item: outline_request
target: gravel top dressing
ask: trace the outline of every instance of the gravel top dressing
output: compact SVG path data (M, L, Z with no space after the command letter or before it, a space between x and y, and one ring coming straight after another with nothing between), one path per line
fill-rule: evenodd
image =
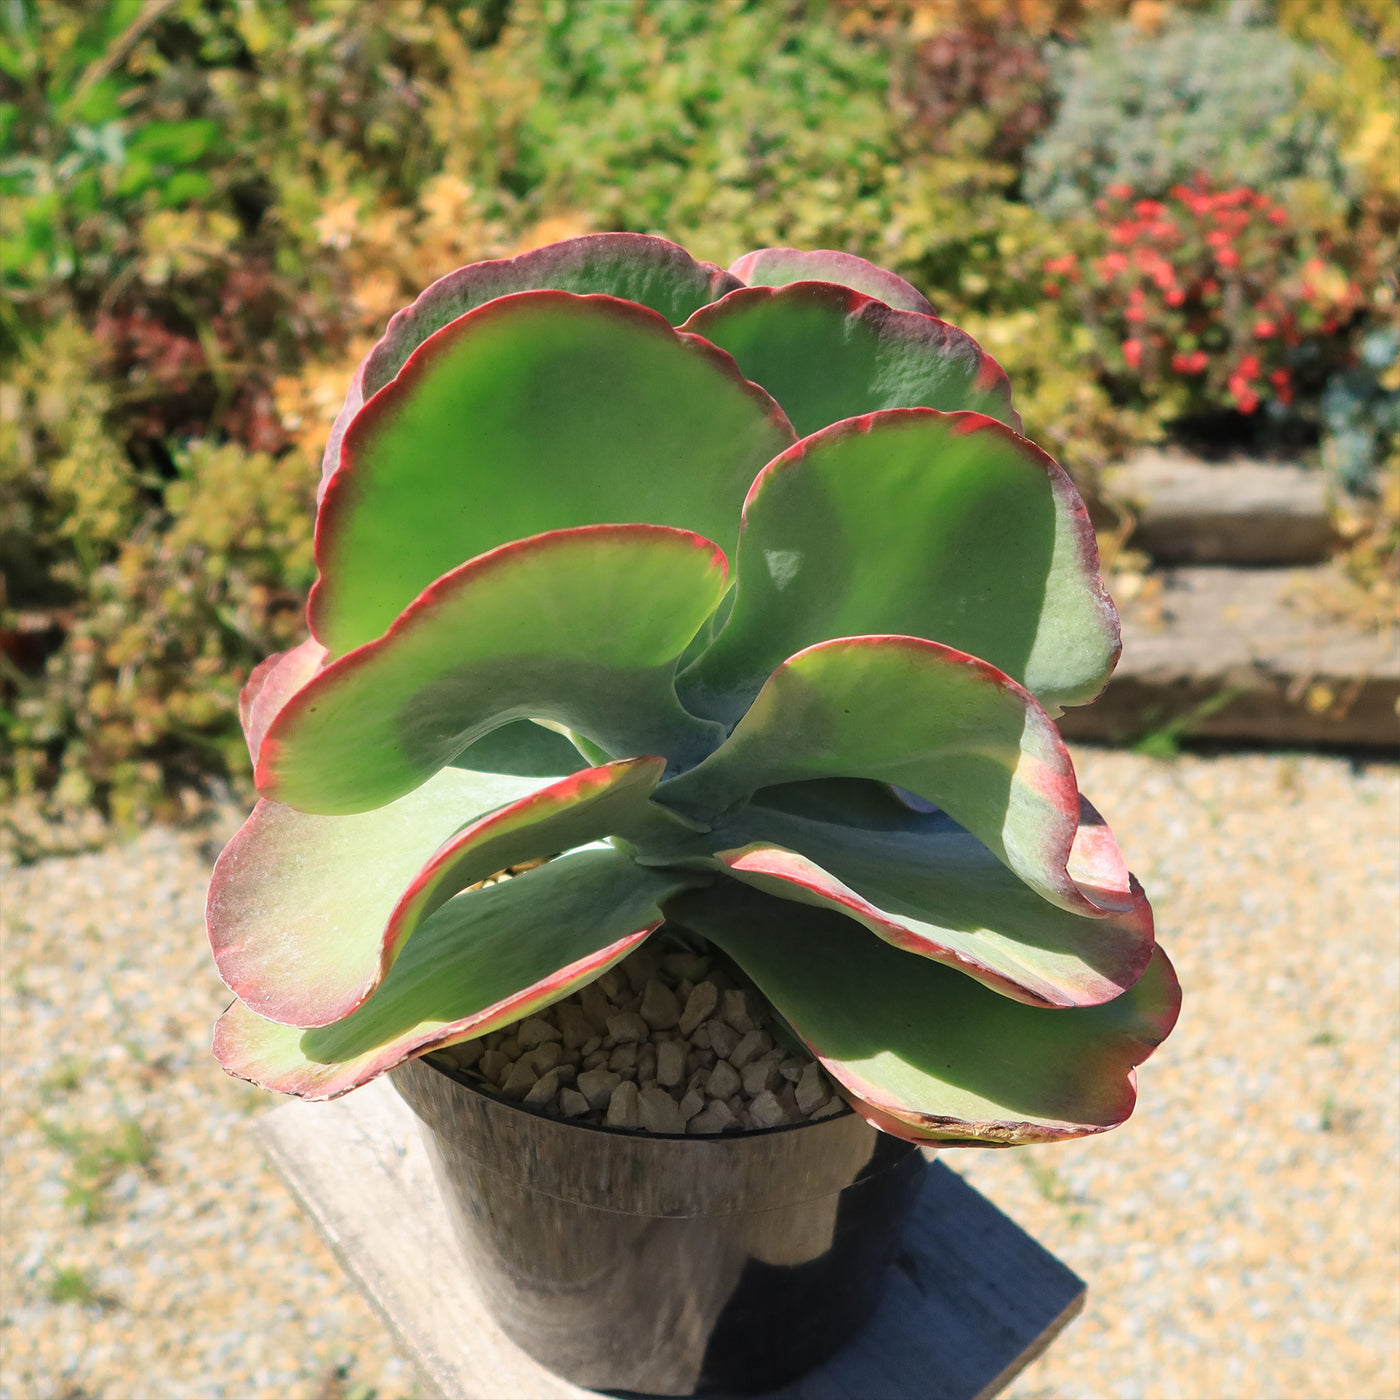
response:
M1155 760L1120 753L1078 751L1079 774L1155 903L1159 936L1178 965L1187 998L1178 1031L1140 1071L1141 1105L1126 1126L1100 1137L1037 1149L945 1152L944 1158L1089 1282L1088 1310L1006 1393L1021 1400L1310 1400L1372 1400L1400 1392L1400 1125L1397 932L1400 771L1382 763L1357 769L1342 758L1246 755ZM119 848L4 870L0 1230L0 1396L23 1400L164 1400L167 1396L326 1400L397 1400L415 1394L412 1372L257 1150L249 1120L274 1100L223 1075L207 1054L212 1021L231 998L215 976L201 932L211 835L156 829ZM783 1059L767 1092L783 1098Z

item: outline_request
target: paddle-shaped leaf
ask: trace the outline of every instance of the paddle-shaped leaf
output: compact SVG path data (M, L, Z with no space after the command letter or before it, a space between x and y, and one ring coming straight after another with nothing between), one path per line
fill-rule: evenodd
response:
M761 787L827 777L869 778L903 787L943 809L1036 891L1062 908L1093 914L1101 908L1082 891L1066 869L1079 827L1079 796L1068 752L1046 713L1024 689L988 663L945 646L915 638L870 636L839 639L807 648L776 669L724 744L698 765L661 786L656 799L711 821L739 808ZM1113 901L1125 911L1130 899Z
M271 1089L315 1100L335 1098L411 1057L485 1033L553 1002L593 978L641 942L661 921L660 901L695 883L697 877L645 870L618 852L589 850L570 854L509 880L457 895L418 927L382 985L362 1007L334 1025L304 1030L267 1021L238 1000L227 1010L215 1029L214 1054L226 1071Z
M371 813L324 817L264 801L217 862L208 900L207 922L216 963L226 984L266 1019L303 1027L326 1025L353 1012L378 986L418 924L459 891L508 867L596 841L637 821L665 765L660 758L643 758L584 771L531 791L532 780L446 769L413 793Z
M432 580L485 551L538 533L598 523L653 523L695 531L731 550L736 540L741 503L758 469L796 439L785 417L764 391L742 378L727 355L696 337L677 332L652 310L611 297L540 291L499 298L452 322L416 348L396 378L363 407L345 434L340 465L325 490L315 536L319 577L308 605L313 633L335 656L375 639Z
M256 764L263 737L272 721L293 694L309 681L326 659L326 650L313 638L309 638L291 651L272 654L254 668L239 695L239 712L241 724L252 761Z
M262 801L217 860L209 888L206 917L211 946L221 977L253 1010L272 1019L302 1025L325 1024L355 1009L381 977L381 943L386 925L405 892L436 850L463 826L495 808L518 800L542 786L542 780L446 769L398 801L356 816L307 815L277 802Z
M747 498L737 561L735 602L724 629L681 679L681 693L691 708L733 723L772 671L786 657L825 638L894 633L926 638L982 658L1022 683L1050 709L1089 700L1103 687L1120 651L1118 617L1100 579L1094 533L1082 501L1064 472L1035 446L981 415L910 410L880 413L840 424L805 439L763 469Z
M803 281L827 282L843 286L877 299L896 309L931 315L935 314L933 305L907 281L857 256L834 250L804 251L786 247L759 249L744 255L731 265L730 273L747 286L780 286Z
M346 427L368 398L391 381L420 343L458 317L495 298L525 290L552 289L581 294L608 294L647 306L678 326L698 307L740 285L739 279L711 264L696 262L679 246L654 236L630 233L602 233L565 240L511 258L483 261L453 271L426 288L410 306L398 312L355 374L344 406L334 424L322 463L325 476L338 467L340 444Z
M801 282L780 288L745 288L699 310L685 324L684 329L702 335L732 355L742 372L771 392L800 434L806 436L842 419L888 409L923 407L941 410L977 410L1020 431L1020 420L1011 407L1011 390L1004 371L969 335L932 316L897 310L868 296L829 283Z
M284 707L264 738L256 773L262 794L303 810L330 814L362 811L404 795L495 727L522 718L544 718L579 731L613 757L660 752L673 761L714 746L722 731L682 711L674 693L674 663L724 593L725 558L712 543L688 532L653 526L597 526L550 533L499 548L450 572L424 592L383 637L326 666Z
M949 967L899 951L837 914L719 886L698 896L683 896L668 907L672 917L721 946L742 966L826 1069L890 1131L915 1140L975 1141L999 1145L1054 1141L1105 1131L1126 1119L1135 1101L1134 1069L1170 1031L1180 1008L1179 986L1169 962L1159 948L1134 988L1105 1005L1065 1010L1029 1007L995 992Z

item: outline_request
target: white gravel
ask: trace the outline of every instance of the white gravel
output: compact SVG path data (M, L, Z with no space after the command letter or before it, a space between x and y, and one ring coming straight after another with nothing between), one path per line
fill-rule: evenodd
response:
M1400 1394L1400 882L1400 771L1383 763L1357 769L1341 758L1241 755L1162 762L1119 753L1079 752L1084 787L1108 818L1157 906L1159 935L1176 960L1187 994L1178 1032L1141 1072L1142 1105L1126 1127L1105 1137L1047 1148L945 1154L951 1164L1089 1281L1089 1309L1007 1392L1018 1400L1386 1400ZM406 1400L415 1385L408 1366L259 1154L247 1122L269 1099L223 1075L208 1057L209 1026L228 999L207 958L200 925L209 836L160 829L108 850L3 870L0 1132L0 1396L23 1400L255 1400Z

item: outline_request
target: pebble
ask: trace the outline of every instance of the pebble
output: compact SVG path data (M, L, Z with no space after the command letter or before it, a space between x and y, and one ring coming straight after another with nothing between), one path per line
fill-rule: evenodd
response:
M787 1116L777 1097L770 1091L764 1090L753 1097L748 1107L749 1114L756 1127L768 1128L780 1125L785 1121Z
M641 1015L631 1012L625 1012L611 1015L607 1021L608 1031L618 1045L641 1043L648 1039L652 1028Z
M705 981L693 986L688 995L678 1022L681 1033L693 1040L701 1025L713 1015L718 1005L719 992L713 981ZM702 1044L708 1045L708 1034Z
M610 1096L604 1121L605 1125L612 1128L635 1129L640 1126L639 1107L639 1092L635 1083L629 1080L623 1080L616 1087Z
M812 1115L798 1104L792 1083L808 1072L815 1077L803 1097L815 1110L832 1103L839 1112L845 1101L833 1094L819 1064L801 1051L777 1047L765 1026L772 1012L757 989L742 986L707 957L690 952L660 953L642 948L566 998L475 1042L486 1049L464 1050L465 1041L446 1052L454 1066L480 1079L481 1087L535 1110L590 1124L661 1133L728 1131L803 1121ZM755 1119L750 1110L752 1099L767 1092L772 1100Z
M670 1134L685 1133L686 1121L676 1101L659 1084L641 1088L638 1095L640 1125L644 1130L653 1133Z
M640 1016L646 1026L653 1030L668 1029L677 1025L681 1009L674 991L657 978L650 978L645 985L640 1010Z
M679 1041L667 1041L658 1046L656 1052L656 1080L660 1085L669 1087L681 1083L684 1076L686 1055L683 1043Z

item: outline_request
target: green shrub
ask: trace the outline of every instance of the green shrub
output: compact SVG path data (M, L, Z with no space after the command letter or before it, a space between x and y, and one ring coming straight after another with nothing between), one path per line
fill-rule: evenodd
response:
M1128 22L1099 30L1087 45L1064 49L1054 67L1059 109L1053 125L1028 152L1024 192L1034 205L1057 217L1082 213L1111 185L1127 185L1142 196L1161 197L1171 186L1204 174L1280 194L1280 185L1306 179L1318 190L1344 190L1348 184L1334 128L1323 114L1300 103L1306 84L1324 65L1322 60L1271 27L1251 22L1252 6L1235 4L1225 16L1172 13L1159 34L1150 35Z

